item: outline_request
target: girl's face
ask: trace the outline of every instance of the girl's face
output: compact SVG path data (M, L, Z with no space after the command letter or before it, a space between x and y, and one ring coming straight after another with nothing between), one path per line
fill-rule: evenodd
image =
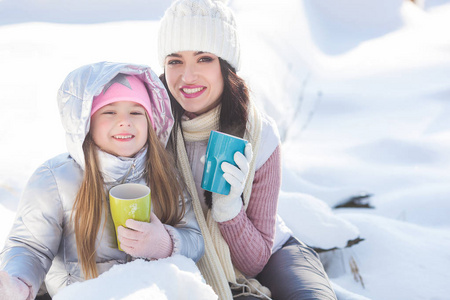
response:
M185 51L171 54L166 57L165 64L165 75L167 84L171 93L184 110L198 115L204 113L217 106L220 102L223 91L224 85L219 59L216 55L204 52Z
M105 106L96 111L91 118L90 132L95 143L101 150L117 156L128 157L133 157L137 152L143 148L147 141L148 131L148 123L145 109L140 105L136 103L128 101L119 101Z

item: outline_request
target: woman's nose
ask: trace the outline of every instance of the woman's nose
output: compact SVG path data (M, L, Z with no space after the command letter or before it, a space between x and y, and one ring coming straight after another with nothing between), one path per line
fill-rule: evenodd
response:
M195 67L191 65L186 65L186 66L183 73L183 81L187 83L192 83L196 81L197 77L197 73Z

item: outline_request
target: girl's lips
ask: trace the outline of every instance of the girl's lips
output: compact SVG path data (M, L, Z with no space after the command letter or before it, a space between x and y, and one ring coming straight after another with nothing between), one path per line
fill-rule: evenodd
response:
M194 98L199 96L205 92L206 91L206 87L202 86L185 86L181 88L180 91L185 98Z
M134 138L134 135L128 134L120 134L118 135L114 135L113 138L118 141L129 141Z

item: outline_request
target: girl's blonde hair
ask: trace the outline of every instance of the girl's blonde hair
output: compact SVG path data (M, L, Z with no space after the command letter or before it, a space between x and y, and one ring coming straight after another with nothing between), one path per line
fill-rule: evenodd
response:
M108 220L107 192L105 188L103 178L99 169L96 146L89 132L83 144L83 150L85 158L85 166L84 176L73 206L72 216L74 221L77 251L85 279L94 278L98 276L96 261L96 242L102 220ZM151 124L149 117L147 116L149 126L147 143L148 147L145 166L147 183L151 189L152 207L154 212L164 224L175 225L180 222L185 212L185 207L183 193L183 188L180 183L173 157L167 152L158 138Z

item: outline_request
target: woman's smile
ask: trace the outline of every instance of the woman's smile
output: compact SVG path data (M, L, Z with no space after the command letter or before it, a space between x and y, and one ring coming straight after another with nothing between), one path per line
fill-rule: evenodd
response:
M180 51L182 52L172 53L166 57L165 66L165 75L168 87L171 93L184 110L198 115L206 112L219 105L223 91L224 84L219 59L216 55L204 52L188 51Z
M207 88L203 86L185 86L180 89L180 90L184 97L189 98L194 98L198 97L203 94L206 90Z

